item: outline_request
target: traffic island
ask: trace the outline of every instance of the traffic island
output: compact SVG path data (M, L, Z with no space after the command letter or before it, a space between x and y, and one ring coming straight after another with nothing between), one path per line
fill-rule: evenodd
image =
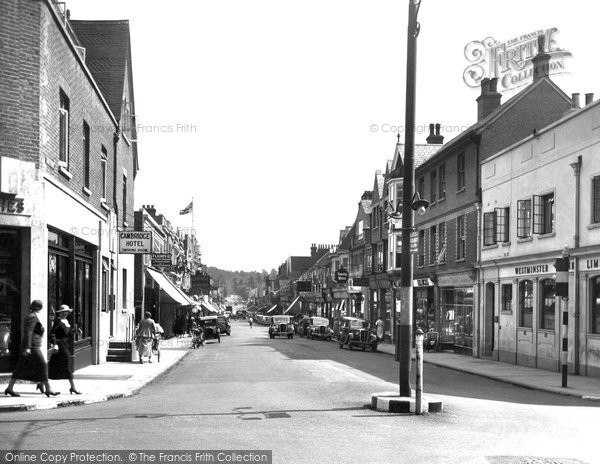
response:
M409 397L402 397L397 394L397 392L386 392L382 393L376 393L371 396L371 409L377 411L393 413L416 413L416 400L415 396ZM422 396L421 401L421 410L419 414L424 412L435 413L441 413L443 410L442 400L427 396Z

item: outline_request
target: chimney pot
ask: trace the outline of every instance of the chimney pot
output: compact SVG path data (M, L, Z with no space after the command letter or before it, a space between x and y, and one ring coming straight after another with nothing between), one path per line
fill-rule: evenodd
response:
M438 122L435 126L435 134L436 136L440 136L440 134L441 124L439 123Z
M594 94L592 93L586 93L585 96L585 104L586 106L591 103L593 102Z
M499 78L495 77L489 80L489 93L496 93L497 91L497 87L498 79Z
M440 135L440 130L441 124L437 123L438 124L430 124L430 135L426 138L426 142L429 144L443 144L443 141L444 137ZM434 131L434 126L435 128L435 134Z
M434 135L434 125L435 124L431 123L429 125L429 137L435 136Z
M533 78L534 82L535 82L543 78L549 78L549 69L550 55L545 52L545 39L544 35L538 35L538 51L537 55L532 58L533 70Z
M578 93L573 93L572 96L571 108L574 109L579 109L580 107L580 99L579 101L580 94Z

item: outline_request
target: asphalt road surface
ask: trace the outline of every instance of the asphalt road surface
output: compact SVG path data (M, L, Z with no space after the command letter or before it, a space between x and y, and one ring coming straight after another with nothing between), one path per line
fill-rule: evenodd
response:
M295 337L270 340L266 328L240 321L232 323L232 336L223 336L221 344L209 340L206 346L192 351L178 366L134 396L104 403L51 410L0 414L0 448L16 450L48 449L215 450L272 450L274 463L491 463L495 464L532 463L600 463L600 404L526 389L425 364L425 393L440 396L444 404L444 413L419 416L381 413L367 409L372 393L397 390L398 366L391 355L339 349L337 343Z

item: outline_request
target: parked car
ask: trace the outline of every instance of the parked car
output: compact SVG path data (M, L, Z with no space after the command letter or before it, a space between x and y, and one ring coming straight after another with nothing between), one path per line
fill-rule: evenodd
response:
M294 330L292 320L292 316L280 315L276 315L271 317L271 323L269 329L269 335L271 339L277 336L286 336L288 339L292 339L294 335Z
M227 334L229 337L231 333L231 326L229 322L229 316L227 315L218 315L217 318L220 331L221 334Z
M200 324L204 330L205 340L217 339L220 344L220 332L218 320L218 316L208 316L200 318Z
M340 328L339 347L341 350L346 344L351 351L355 347L364 350L368 347L374 352L377 351L378 340L375 332L370 329L369 322L363 319L352 317L343 317Z
M319 317L311 317L308 331L308 335L310 339L318 338L322 340L331 341L333 334L333 330L329 326L329 321L327 318Z

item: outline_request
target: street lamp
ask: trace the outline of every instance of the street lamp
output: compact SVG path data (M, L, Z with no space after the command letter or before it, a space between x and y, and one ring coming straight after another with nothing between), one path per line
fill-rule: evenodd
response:
M399 393L401 397L412 397L410 382L413 314L412 315L413 278L412 255L410 251L410 235L413 228L415 210L424 213L426 200L422 200L418 194L413 194L414 186L415 103L416 99L416 52L417 38L420 28L417 18L421 0L409 0L409 9L407 35L407 61L405 123L405 145L402 220L401 280L400 297L401 305L400 309L398 330L399 362Z

